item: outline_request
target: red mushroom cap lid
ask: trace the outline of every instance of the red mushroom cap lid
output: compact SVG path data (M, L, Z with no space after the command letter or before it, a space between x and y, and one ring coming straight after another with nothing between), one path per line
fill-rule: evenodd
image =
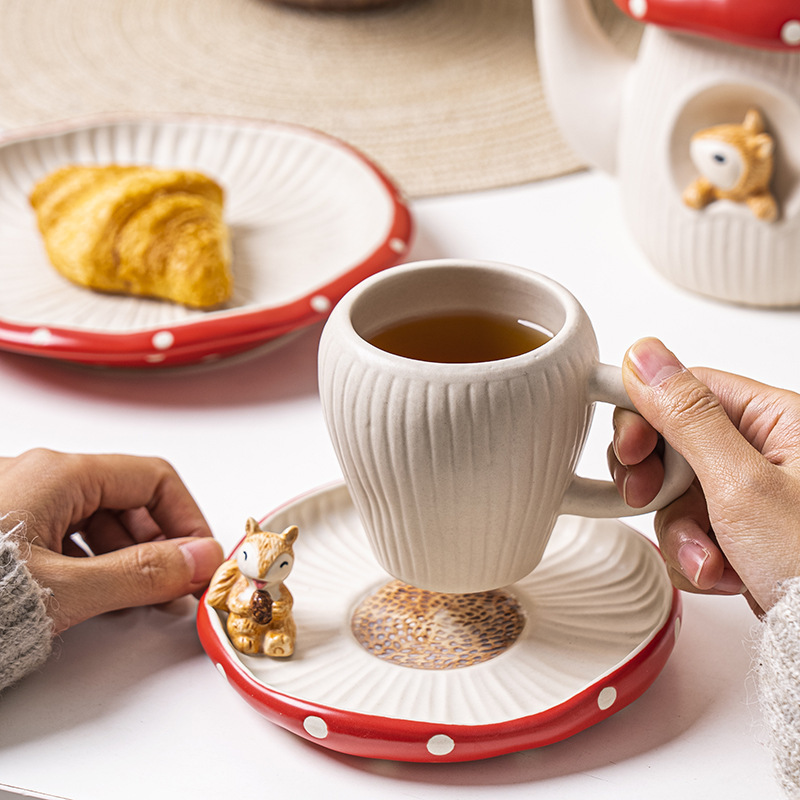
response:
M784 50L800 50L800 0L614 0L617 6L635 19L687 33L700 35L730 43L763 49Z

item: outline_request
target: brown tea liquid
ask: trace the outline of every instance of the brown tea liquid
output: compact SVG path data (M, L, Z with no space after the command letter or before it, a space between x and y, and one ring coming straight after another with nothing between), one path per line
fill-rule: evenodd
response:
M387 352L410 359L441 363L470 363L500 360L520 355L540 347L551 339L551 335L533 323L508 317L477 312L464 312L408 319L388 327L369 338L371 344Z

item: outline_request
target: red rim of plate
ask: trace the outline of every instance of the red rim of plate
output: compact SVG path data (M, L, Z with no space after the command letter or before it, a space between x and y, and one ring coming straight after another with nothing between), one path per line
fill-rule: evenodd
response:
M456 725L378 716L331 707L277 691L256 680L242 665L232 658L220 639L210 615L217 613L201 599L198 611L197 625L200 641L207 654L232 687L254 708L270 721L307 740L342 753L370 758L412 762L459 762L483 759L543 746L568 738L604 720L639 698L651 685L664 667L673 649L679 632L682 604L678 590L672 586L670 611L665 621L642 648L616 668L564 702L536 714L485 725ZM282 506L265 516L271 518Z
M33 325L13 323L0 318L0 350L54 358L78 363L114 366L171 366L231 355L252 348L295 330L325 319L333 307L350 288L371 275L397 264L408 250L413 233L413 223L410 211L398 188L378 166L353 146L329 135L304 126L227 116L208 116L171 114L147 116L121 115L94 117L24 129L0 135L0 148L28 139L43 138L94 127L109 126L146 120L157 123L242 125L265 129L282 129L320 140L346 151L361 162L374 174L392 204L392 218L385 238L366 258L331 280L289 303L278 306L262 306L240 311L209 312L209 317L122 333L82 330L43 324Z

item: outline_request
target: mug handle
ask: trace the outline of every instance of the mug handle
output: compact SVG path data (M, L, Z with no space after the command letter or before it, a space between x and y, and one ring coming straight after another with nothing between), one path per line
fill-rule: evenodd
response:
M691 468L682 456L665 442L664 461L665 475L662 487L655 499L646 507L634 508L626 504L612 481L591 479L574 475L562 501L559 514L571 514L594 518L612 518L644 514L660 509L679 497L688 489L695 477ZM605 402L631 410L636 411L623 385L620 368L598 362L590 379L589 396L591 401Z

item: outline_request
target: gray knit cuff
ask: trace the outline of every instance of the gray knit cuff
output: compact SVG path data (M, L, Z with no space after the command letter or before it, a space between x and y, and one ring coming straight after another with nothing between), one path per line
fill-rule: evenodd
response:
M758 686L759 699L773 754L777 777L788 797L800 799L800 578L793 578L781 587L782 593L780 599L767 614L758 634L755 670Z
M45 604L46 593L34 579L25 564L18 546L9 534L0 533L0 691L43 664L51 653L53 630L53 624L48 616Z

